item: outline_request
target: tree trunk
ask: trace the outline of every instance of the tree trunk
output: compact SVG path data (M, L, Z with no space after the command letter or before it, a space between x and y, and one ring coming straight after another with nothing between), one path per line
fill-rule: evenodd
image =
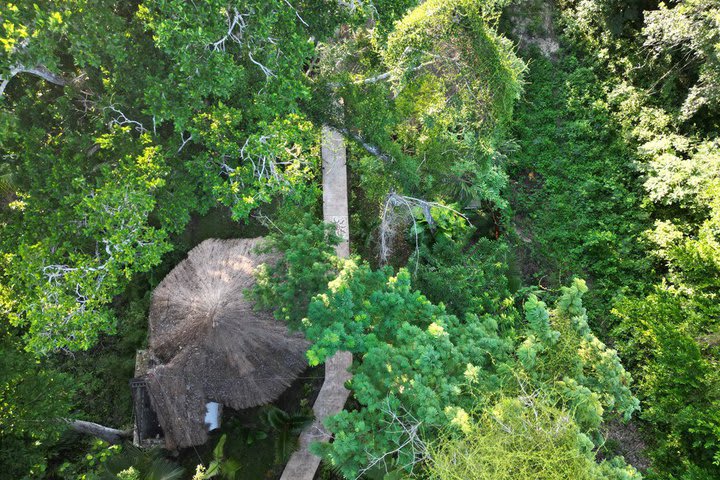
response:
M132 434L130 431L124 431L103 426L96 423L79 420L75 420L65 419L71 429L77 432L94 436L103 440L111 444L118 444L125 440L130 438Z

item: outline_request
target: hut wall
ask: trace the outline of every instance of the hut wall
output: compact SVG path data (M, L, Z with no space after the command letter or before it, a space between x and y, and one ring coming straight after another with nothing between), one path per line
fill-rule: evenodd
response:
M157 415L152 407L146 381L141 378L135 378L130 381L135 417L135 440L138 445L142 445L143 441L151 439L156 439L162 436L163 433L159 423Z

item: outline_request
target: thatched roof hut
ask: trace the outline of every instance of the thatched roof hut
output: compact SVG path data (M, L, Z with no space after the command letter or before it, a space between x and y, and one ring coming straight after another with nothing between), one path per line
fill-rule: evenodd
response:
M276 399L307 366L305 354L308 344L301 334L290 333L285 325L275 320L271 313L254 311L252 302L243 293L254 284L253 270L260 264L274 260L270 255L257 255L255 249L263 240L258 239L206 240L191 251L186 259L167 275L154 292L150 312L149 352L155 364L144 377L152 404L164 433L166 447L170 449L201 444L207 440L207 427L205 423L206 404L213 401L235 409L241 409L268 403Z

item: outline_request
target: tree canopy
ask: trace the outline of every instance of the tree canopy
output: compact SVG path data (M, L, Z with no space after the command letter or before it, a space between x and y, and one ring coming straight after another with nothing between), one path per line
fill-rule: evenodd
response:
M14 478L137 478L159 465L180 476L183 470L155 453L144 455L79 440L67 432L68 418L130 424L132 415L126 381L132 376L135 350L146 344L148 308L153 289L190 249L207 237L268 237L265 250L281 253L279 262L258 268L253 300L309 339L308 362L318 366L340 349L354 353L350 403L326 424L335 441L315 448L337 477L393 478L412 474L449 478L537 476L543 478L639 479L696 480L720 476L719 310L720 242L720 9L715 1L587 0L205 0L35 0L0 4L0 457ZM346 139L352 259L336 258L334 226L321 223L322 128L333 128ZM221 440L195 478L238 474Z

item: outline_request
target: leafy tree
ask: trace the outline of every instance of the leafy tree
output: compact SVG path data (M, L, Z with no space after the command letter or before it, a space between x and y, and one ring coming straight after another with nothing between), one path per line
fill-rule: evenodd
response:
M443 303L450 313L462 317L466 313L493 313L502 312L498 320L502 329L512 329L517 315L511 290L509 265L513 259L510 247L506 242L481 238L473 241L467 232L456 238L449 238L442 234L436 236L433 242L424 242L420 250L420 261L416 277L418 288L435 303Z
M114 296L120 293L133 274L145 271L159 263L162 255L170 249L166 233L147 224L148 218L155 206L153 191L163 186L163 164L157 157L157 149L146 148L138 158L124 157L114 169L107 168L95 189L79 177L66 194L54 219L43 218L42 211L49 207L43 200L36 205L29 196L25 197L22 216L31 220L17 226L22 229L37 225L33 232L36 240L28 238L17 246L17 252L8 257L6 274L17 300L16 311L25 315L15 314L11 319L16 326L27 326L28 348L39 353L60 349L86 349L95 343L99 335L113 332L115 328L113 315L106 306ZM121 176L125 179L124 185L116 186L110 179ZM56 228L49 230L53 220L58 223Z
M701 325L705 324L705 313L692 298L666 286L643 298L628 298L619 303L614 313L623 320L617 332L624 356L636 373L639 397L645 405L640 417L652 424L656 442L652 454L655 461L653 470L662 478L669 474L688 479L710 478L718 475L717 459L720 454L719 418L720 406L720 393L718 389L718 349L717 342Z
M314 178L318 165L316 129L303 115L300 102L310 99L310 88L303 70L315 51L310 36L327 36L345 15L333 2L300 3L295 7L289 2L203 2L199 4L147 1L138 4L108 0L77 0L58 6L52 2L3 5L0 66L3 90L0 150L11 166L18 199L4 215L8 221L2 248L8 259L4 273L15 305L12 322L26 331L27 349L43 355L57 350L84 350L96 343L99 335L116 331L116 319L108 305L135 275L157 266L164 254L172 249L170 237L183 229L193 212L204 212L217 200L229 206L235 219L246 219L251 211L281 195L289 202L307 206L318 196ZM324 22L308 22L322 10Z
M283 225L281 234L273 234L268 237L265 250L284 253L275 264L269 265L261 265L256 272L257 284L250 293L254 296L260 308L273 308L275 317L296 329L300 328L302 320L305 316L312 297L325 289L328 283L336 276L341 264L339 259L335 256L335 247L340 240L333 225L319 223L307 213L300 222Z
M629 420L633 412L639 409L639 402L630 392L631 376L623 367L615 350L609 348L594 335L589 327L586 311L582 304L582 297L589 290L583 280L575 279L571 287L562 287L562 293L553 312L548 312L546 305L533 295L529 297L524 306L528 329L524 340L517 350L519 362L528 372L533 381L555 385L561 393L564 402L568 404L578 423L585 431L596 431L602 422L604 413L613 414Z
M519 93L524 65L513 52L508 41L497 33L495 26L497 13L504 2L467 0L454 0L450 2L427 1L405 13L392 30L358 28L344 40L319 46L316 89L329 99L316 105L315 116L334 126L356 142L350 160L363 180L363 190L372 201L379 202L392 191L423 198L456 197L463 204L482 200L502 206L506 204L499 191L507 184L496 147Z
M717 20L720 10L715 2L703 0L688 0L680 3L671 8L660 2L659 9L646 13L643 33L646 37L645 45L651 49L656 56L683 55L690 58L684 68L688 68L688 64L693 63L698 72L697 80L689 89L687 95L683 100L680 112L681 119L689 119L701 109L715 110L720 104L720 51L718 45L720 38Z
M431 445L431 458L428 468L430 478L443 479L501 479L505 480L530 478L555 479L607 479L628 480L641 478L638 472L620 459L596 463L590 440L584 435L569 413L554 407L541 397L528 396L519 398L502 398L475 421L468 423L463 434L449 433Z
M713 340L717 330L716 292L717 260L717 181L718 177L717 116L717 6L710 2L692 1L663 4L597 0L586 2L561 2L558 18L564 47L592 72L594 89L598 93L592 107L601 106L626 145L636 150L628 164L642 176L625 175L644 190L635 194L635 205L644 204L648 215L630 231L615 228L622 238L637 242L634 249L646 251L657 276L623 275L610 282L617 270L589 256L582 268L591 269L604 264L592 278L597 284L627 285L614 305L613 336L638 381L638 395L643 404L641 418L645 419L654 466L649 474L654 478L708 478L717 475L716 390L713 386L718 355ZM567 181L567 169L561 172L542 171L544 184ZM635 10L619 30L608 20L618 18L631 9ZM543 77L530 73L538 86L551 84ZM597 223L608 224L605 212L593 217ZM609 161L606 171L611 173L622 160ZM592 144L606 148L607 142L593 140ZM649 9L642 16L636 7ZM606 312L613 303L603 302Z
M494 390L501 385L503 374L495 369L510 354L511 344L498 337L496 321L469 315L464 321L445 313L443 306L435 306L419 293L411 289L409 272L401 270L395 277L388 270L372 271L366 266L349 262L325 294L321 294L311 302L305 324L306 334L314 343L307 355L312 364L318 364L338 350L349 350L363 361L354 367L350 386L356 399L364 407L356 411L346 411L334 417L328 424L335 437L328 454L333 464L339 466L347 477L357 475L359 468L397 452L399 465L410 466L419 459L412 443L415 439L405 429L412 428L401 422L418 422L416 428L423 428L415 435L425 435L454 418L457 408L468 407L469 398L461 396L471 381L477 381L482 389ZM401 449L404 441L411 442Z
M446 424L462 429L470 419L468 412L482 412L492 398L503 392L514 394L526 384L544 392L555 391L554 401L573 412L575 422L598 442L602 440L597 433L605 412L628 418L638 406L629 389L630 376L623 369L615 352L604 345L590 331L581 299L587 288L582 280L565 289L552 316L543 303L533 296L526 303L527 323L507 316L514 310L484 312L482 317L468 310L462 319L447 313L444 306L434 304L413 288L409 271L402 269L395 276L389 267L373 271L367 264L346 260L337 276L322 288L333 263L327 256L311 270L299 270L307 258L317 258L320 251L328 255L323 229L315 228L314 235L301 238L291 234L293 240L273 243L286 248L279 272L266 278L259 290L282 311L288 301L307 298L306 284L320 289L307 306L307 317L300 322L306 335L313 343L308 352L309 363L318 364L341 349L354 353L353 376L349 386L359 406L342 412L325 422L334 436L333 444L318 445L318 450L347 477L354 477L379 465L410 471L425 459L428 444ZM516 342L511 330L499 328L498 316L506 325L516 323L522 333ZM314 276L301 283L294 280L301 271Z
M74 387L72 379L69 375L40 365L22 351L16 336L4 329L0 345L0 462L3 466L3 475L13 478L41 478L47 467L47 459L44 448L54 443L66 427L62 419L67 418L71 410ZM31 449L27 447L34 444L35 448Z

